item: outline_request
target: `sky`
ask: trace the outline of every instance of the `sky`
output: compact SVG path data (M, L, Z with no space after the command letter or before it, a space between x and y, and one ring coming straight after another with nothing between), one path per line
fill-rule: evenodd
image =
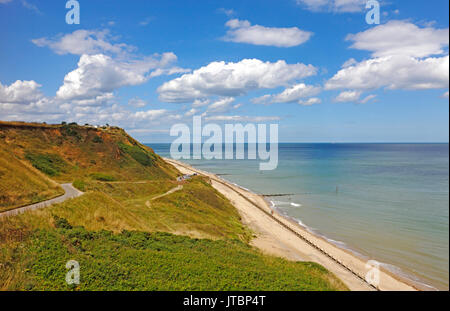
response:
M242 1L170 0L132 1L79 0L80 24L66 24L66 0L0 0L0 120L13 120L54 123L63 121L97 125L110 124L125 128L132 136L145 143L170 142L175 138L169 136L170 126L180 123L191 125L193 116L202 116L203 123L252 123L279 124L279 142L449 142L449 2L445 0L424 1L414 0L380 1L380 24L367 24L366 0L268 0Z

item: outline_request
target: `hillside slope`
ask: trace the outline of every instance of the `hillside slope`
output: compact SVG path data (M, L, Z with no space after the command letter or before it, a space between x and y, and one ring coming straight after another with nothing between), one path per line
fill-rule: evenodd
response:
M95 128L90 126L79 126L75 124L48 125L44 124L34 124L14 122L0 122L0 144L4 146L5 150L26 161L53 179L60 182L69 182L79 178L86 178L110 181L114 180L161 179L173 179L177 172L173 167L167 164L149 148L139 143L127 134L124 130L114 127Z
M242 224L238 211L225 197L211 186L209 178L198 176L182 181L176 179L181 173L149 149L136 141L120 129L111 127L99 129L74 125L50 125L0 122L0 141L6 159L0 163L2 171L21 172L14 163L23 161L29 172L24 169L20 179L11 184L0 176L0 185L11 186L18 194L26 183L30 183L34 174L41 175L44 180L48 180L43 174L59 182L71 182L85 193L81 196L44 209L27 212L14 217L0 218L0 290L255 290L341 290L347 288L335 276L317 264L305 262L292 262L263 254L248 244L254 234ZM69 260L77 260L82 268L81 282L77 287L65 283L65 263Z
M12 154L6 151L6 147L0 143L0 212L13 208L46 200L64 194L63 189L56 183L48 178L43 174Z

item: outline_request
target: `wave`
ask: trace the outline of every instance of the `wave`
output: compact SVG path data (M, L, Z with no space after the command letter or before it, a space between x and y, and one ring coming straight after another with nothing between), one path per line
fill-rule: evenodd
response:
M435 287L425 283L417 277L409 273L404 272L402 269L394 265L382 262L380 262L380 266L393 274L405 279L414 284L420 288L424 288L427 290L433 291L437 291L439 290Z
M270 201L273 202L274 206L282 206L289 205L295 207L300 207L303 205L298 203L292 202L276 201Z

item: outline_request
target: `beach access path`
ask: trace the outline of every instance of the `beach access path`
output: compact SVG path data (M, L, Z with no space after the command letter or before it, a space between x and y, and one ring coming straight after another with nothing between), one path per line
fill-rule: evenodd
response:
M183 174L190 174L195 173L209 177L213 187L225 196L236 208L240 214L243 223L255 232L257 237L252 240L251 244L265 253L286 258L295 261L309 261L318 263L334 274L345 283L350 290L359 291L386 290L396 290L401 291L416 290L413 286L382 269L379 272L379 282L378 286L371 285L365 281L366 274L373 268L367 265L365 261L346 250L340 248L322 238L311 233L293 221L286 218L271 209L263 197L232 184L211 173L196 169L186 164L170 159L163 159L174 166Z
M61 203L69 199L79 197L84 193L76 189L70 182L65 184L61 184L61 186L65 192L64 194L55 198L44 201L37 203L21 207L0 213L0 218L5 217L17 215L26 211L29 211L44 208L54 204Z
M152 198L145 203L147 207L151 208L151 201L153 201L161 198L171 194L177 191L179 191L183 189L183 185L179 185L174 188L173 188L165 193Z

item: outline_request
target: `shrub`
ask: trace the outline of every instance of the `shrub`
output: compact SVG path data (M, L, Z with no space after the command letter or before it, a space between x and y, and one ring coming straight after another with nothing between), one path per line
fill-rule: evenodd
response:
M56 228L67 229L71 229L73 228L70 224L65 218L59 217L57 215L53 215L53 217L54 223Z
M63 124L63 135L71 136L76 138L77 140L81 140L82 137L81 136L76 129L77 125L77 124L73 122L68 125L67 124Z
M86 183L84 181L80 180L76 180L73 182L73 186L79 190L85 192L86 190Z
M142 165L147 166L153 165L152 164L152 160L148 154L143 149L136 145L127 145L119 141L118 145L120 150L124 153L129 155L135 160Z
M103 181L115 181L116 179L115 177L102 173L94 173L90 175L92 176L91 177L96 180Z
M59 155L53 154L41 154L27 153L25 157L29 161L30 161L33 166L39 170L50 176L56 176L63 172L67 166L67 164Z
M103 141L101 137L99 136L95 136L93 139L93 143L103 143Z

